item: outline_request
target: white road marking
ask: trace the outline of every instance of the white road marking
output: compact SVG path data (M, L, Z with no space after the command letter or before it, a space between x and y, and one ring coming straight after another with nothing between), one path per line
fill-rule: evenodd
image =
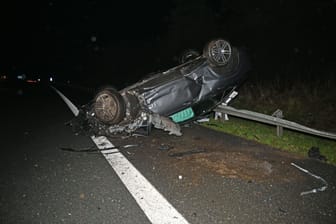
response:
M154 224L164 224L172 223L181 224L187 224L188 222L158 191L140 172L136 169L118 149L108 149L115 146L104 136L95 137L93 135L91 138L100 150L103 150L102 153L126 187L134 198L140 207L144 212L150 221Z
M67 105L72 112L75 116L78 116L79 112L78 108L62 93L58 90L52 86L51 87L62 99Z

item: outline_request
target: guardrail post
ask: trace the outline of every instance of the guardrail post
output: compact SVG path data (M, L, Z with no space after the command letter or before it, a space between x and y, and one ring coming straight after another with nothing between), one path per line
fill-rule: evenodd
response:
M284 118L283 113L280 109L277 109L272 115L272 116L278 118L282 118L280 119ZM283 127L281 125L277 125L276 128L277 135L278 137L282 137L283 135Z
M283 127L281 126L277 126L277 135L278 137L282 137L283 135Z

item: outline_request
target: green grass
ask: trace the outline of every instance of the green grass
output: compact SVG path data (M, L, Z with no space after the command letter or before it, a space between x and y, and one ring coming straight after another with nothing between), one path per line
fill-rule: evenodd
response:
M328 163L336 165L336 141L304 134L289 130L285 129L282 137L278 137L276 134L276 127L267 125L252 121L236 118L230 117L230 120L225 122L217 121L212 119L208 122L203 125L212 129L224 132L230 134L238 136L280 149L282 150L300 154L307 157L309 149L314 146L319 148L321 154L327 157Z

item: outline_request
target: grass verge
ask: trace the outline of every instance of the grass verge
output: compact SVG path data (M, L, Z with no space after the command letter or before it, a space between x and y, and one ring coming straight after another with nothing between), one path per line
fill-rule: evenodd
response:
M327 158L327 162L331 164L336 165L336 141L327 139L304 134L293 131L284 128L284 133L282 137L277 137L276 132L276 127L248 120L230 117L230 120L223 122L212 119L208 122L203 125L209 128L245 138L251 140L256 141L263 144L286 151L300 154L308 157L308 150L314 146L319 148L321 154Z

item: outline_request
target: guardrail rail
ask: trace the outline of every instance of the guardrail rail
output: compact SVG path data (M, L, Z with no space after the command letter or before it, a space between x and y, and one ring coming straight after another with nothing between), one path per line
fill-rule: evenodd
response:
M266 115L261 113L245 110L240 109L236 109L230 106L223 105L219 105L218 107L213 110L218 113L226 114L250 120L258 121L259 122L277 126L277 132L278 136L282 136L282 128L285 128L305 133L313 135L327 138L331 139L336 140L336 133L327 132L318 130L311 128L305 126L294 122L283 119L281 117L277 117L277 116L276 112L280 112L279 111L278 109L275 113L274 116Z

